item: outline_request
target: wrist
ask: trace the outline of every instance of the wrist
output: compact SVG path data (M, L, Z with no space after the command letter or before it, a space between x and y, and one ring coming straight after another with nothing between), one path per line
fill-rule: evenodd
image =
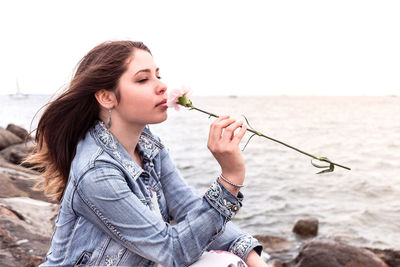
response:
M245 170L237 171L236 172L228 171L222 169L221 171L221 175L227 179L231 182L235 184L239 184L239 185L243 184L245 177Z
M222 174L218 177L218 181L231 193L235 196L237 196L238 195L240 190L244 185L242 184L237 184L229 180L231 179L227 178L221 173ZM243 178L242 180L244 180Z
M221 179L225 182L232 186L233 186L240 189L240 188L244 187L244 184L237 184L231 181L227 178L221 173L219 177Z

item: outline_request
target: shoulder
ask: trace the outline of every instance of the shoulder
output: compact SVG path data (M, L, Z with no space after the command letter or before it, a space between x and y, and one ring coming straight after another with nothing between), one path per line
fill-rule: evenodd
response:
M117 170L119 169L115 166L114 166L112 157L106 153L102 147L97 143L89 131L88 131L84 138L78 143L76 150L75 156L71 164L71 173L74 178L78 182L82 176L86 173L90 171L101 171L101 169L107 169L111 168Z
M141 148L149 158L153 158L159 154L161 151L161 153L167 149L164 148L166 148L164 144L159 137L152 132L149 128L145 128L142 132L139 141L138 145L140 146L140 150Z
M163 142L162 142L160 137L153 133L148 127L144 128L141 134L141 138L139 139L143 139L146 140L156 146L160 148L164 148L164 146Z

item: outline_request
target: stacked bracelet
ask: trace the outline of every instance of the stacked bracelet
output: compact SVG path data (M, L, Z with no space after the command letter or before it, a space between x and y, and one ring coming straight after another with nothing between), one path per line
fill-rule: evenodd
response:
M242 183L241 185L233 183L227 179L222 175L222 172L219 177L220 178L227 183L235 187L240 188L244 187L244 186Z

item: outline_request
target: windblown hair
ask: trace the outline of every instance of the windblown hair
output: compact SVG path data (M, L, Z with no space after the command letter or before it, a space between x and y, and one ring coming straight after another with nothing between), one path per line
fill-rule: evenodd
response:
M44 191L45 195L54 200L60 202L68 180L71 164L76 152L76 148L78 143L99 118L100 107L95 97L97 91L104 89L115 92L118 102L119 100L118 83L121 76L126 70L135 49L143 50L152 53L142 42L124 41L103 42L91 50L79 63L73 78L66 91L48 104L39 121L36 131L34 152L25 161L42 171L43 180L35 185L35 189Z

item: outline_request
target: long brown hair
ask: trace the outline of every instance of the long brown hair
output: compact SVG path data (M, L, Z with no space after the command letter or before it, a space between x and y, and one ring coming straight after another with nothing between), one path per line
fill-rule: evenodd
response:
M99 118L100 107L95 97L97 91L104 89L115 92L119 101L118 86L119 79L126 70L135 49L140 49L152 53L142 42L124 41L103 42L91 50L79 63L73 78L67 90L48 104L39 121L36 132L34 153L26 161L43 171L42 175L44 179L34 187L39 190L43 190L47 196L60 202L67 183L71 164L76 152L76 147L78 143Z

